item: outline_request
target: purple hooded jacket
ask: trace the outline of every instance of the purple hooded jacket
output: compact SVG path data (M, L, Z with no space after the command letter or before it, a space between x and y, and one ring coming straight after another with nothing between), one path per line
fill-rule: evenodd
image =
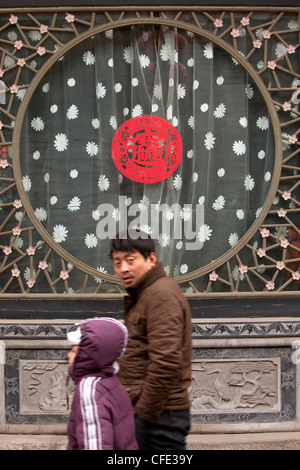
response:
M110 318L96 318L85 321L80 324L81 336L79 347L73 365L70 369L69 373L76 385L68 425L68 450L137 450L138 446L135 437L135 424L132 406L126 391L115 374L118 370L117 360L123 355L127 342L127 329L119 322Z

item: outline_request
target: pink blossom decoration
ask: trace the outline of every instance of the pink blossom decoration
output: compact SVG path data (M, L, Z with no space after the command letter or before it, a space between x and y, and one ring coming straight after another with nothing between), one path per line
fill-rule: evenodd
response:
M17 40L16 42L15 40L14 47L19 50L23 47L23 42L21 40Z
M17 93L19 89L19 88L20 87L15 84L13 84L10 88L10 92L13 94Z
M41 34L49 32L48 31L48 26L43 24L42 24L39 29Z
M283 199L287 200L291 199L291 192L287 191L284 191L282 194Z
M281 208L277 211L278 216L281 217L285 217L285 216L287 212L285 209Z
M11 271L12 276L15 277L19 277L20 273L20 270L17 268L13 268Z
M25 66L26 62L24 58L19 58L17 62L17 65L21 67Z
M265 250L261 248L260 247L257 251L257 254L260 258L265 256L266 254Z
M282 239L280 243L281 245L282 246L280 247L287 248L288 244L289 246L289 241L286 239Z
M299 280L300 278L300 272L298 271L294 271L292 274L293 280Z
M209 280L212 281L217 281L218 277L218 275L214 270L213 272L209 274Z
M297 137L294 133L294 135L290 135L288 139L289 142L294 144L295 143L298 141Z
M75 16L71 14L67 14L65 18L65 20L69 23L70 23L74 22Z
M45 47L40 46L39 48L38 46L37 53L37 54L41 56L45 54L46 52L46 51Z
M247 17L243 17L241 21L241 23L244 27L245 26L249 25L250 21L251 20Z
M276 268L279 270L281 270L285 268L285 263L282 261L277 261Z
M4 169L9 165L7 159L0 159L0 168Z
M15 199L13 203L13 206L17 209L22 207L22 203L21 200Z
M36 281L34 279L30 278L27 282L28 287L31 288L33 287Z
M271 281L268 281L266 284L266 288L269 290L274 290L275 286L275 283Z
M282 107L284 111L287 111L291 110L291 103L287 102L283 103Z
M258 48L258 49L262 46L262 42L258 39L257 39L253 41L253 46L254 48Z
M3 250L4 254L8 256L8 255L12 253L12 248L9 246L4 246Z
M40 261L38 265L38 268L42 270L45 270L48 266L47 262L44 260L42 261Z
M12 24L16 24L18 21L18 17L12 14L11 13L9 20L10 23Z
M249 268L245 265L241 265L240 267L239 265L239 270L241 274L243 274L247 273L248 269Z
M17 226L13 228L12 231L13 235L16 236L20 235L22 231L20 227L18 226Z
M294 47L296 46L290 45L287 47L287 52L290 54L295 53L296 48Z
M237 29L232 29L231 33L230 33L234 38L239 37L240 33L241 32Z
M277 66L276 62L274 60L270 60L270 62L269 60L267 65L269 69L270 68L271 70L275 70L275 69Z
M214 26L217 28L219 28L223 26L223 21L219 18L214 21Z
M271 35L271 32L268 30L264 30L262 34L263 38L266 39L270 39Z
M64 280L68 279L69 277L69 275L67 271L62 270L60 273L60 278Z
M29 246L26 250L26 251L29 256L33 256L35 253L35 248L33 246Z
M269 237L269 235L270 233L268 229L264 228L260 231L262 237L265 238Z

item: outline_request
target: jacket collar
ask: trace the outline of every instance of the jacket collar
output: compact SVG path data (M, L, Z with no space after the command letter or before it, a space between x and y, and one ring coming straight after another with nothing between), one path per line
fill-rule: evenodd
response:
M155 266L148 271L139 279L137 281L133 286L126 289L128 294L132 298L136 298L140 295L143 290L159 279L166 276L166 274L163 268L162 262L158 262Z

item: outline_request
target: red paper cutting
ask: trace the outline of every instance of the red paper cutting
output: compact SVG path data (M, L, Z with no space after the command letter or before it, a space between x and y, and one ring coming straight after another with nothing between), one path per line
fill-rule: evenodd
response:
M162 181L167 178L176 170L180 163L182 156L182 143L181 138L177 130L169 122L162 118L156 116L146 115L141 115L128 120L119 127L114 136L112 144L112 157L115 165L122 174L131 180L142 183L150 184Z

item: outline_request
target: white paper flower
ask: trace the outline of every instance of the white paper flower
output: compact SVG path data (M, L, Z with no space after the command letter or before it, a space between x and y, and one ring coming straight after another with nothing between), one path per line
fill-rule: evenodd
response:
M101 174L98 180L98 186L100 190L101 191L105 191L109 188L110 184L108 179L105 175Z
M125 63L131 64L133 59L133 54L132 47L130 46L126 47L125 48L123 54L124 60L127 62Z
M184 86L182 84L178 84L177 89L177 95L178 99L180 99L184 98L186 94L186 90Z
M209 131L205 134L205 138L204 143L205 147L207 150L211 150L214 146L216 138L214 137L213 133Z
M189 207L183 207L181 211L180 212L180 217L185 221L187 221L191 219L192 215L191 208Z
M260 150L258 153L258 158L262 160L263 159L264 159L266 155L264 150Z
M134 117L139 116L143 114L143 108L139 104L135 106L132 110L132 117Z
M68 146L68 139L66 135L62 133L60 133L55 136L54 145L55 149L60 152L66 150Z
M194 116L190 116L188 120L188 124L193 130L194 128L195 123Z
M86 151L90 156L94 156L98 154L99 150L99 146L94 142L90 141L92 142L88 142L86 146Z
M70 87L74 87L76 83L76 80L73 78L71 78L67 80L67 85Z
M33 159L35 160L39 160L41 155L40 156L40 152L39 151L35 151L33 154Z
M245 92L246 94L248 99L250 99L254 96L254 92L253 87L248 84L248 86L247 84L245 88Z
M45 221L47 218L47 211L42 207L35 209L35 214L38 220L41 221Z
M244 142L240 140L239 141L235 141L233 144L233 150L237 155L241 155L245 154L246 150L246 146Z
M204 46L204 54L205 58L209 59L213 59L214 55L213 44L211 41Z
M236 233L231 233L229 236L228 241L230 246L232 247L236 245L239 240L238 234Z
M38 132L42 130L44 130L44 122L41 117L36 117L31 120L31 126L34 130Z
M83 62L87 65L91 65L95 64L95 55L90 51L85 51L83 55Z
M200 107L200 110L203 112L208 112L206 111L210 108L209 107L207 103L203 103Z
M87 234L85 237L85 244L87 247L88 248L93 248L97 246L98 242L98 238L93 234Z
M81 204L81 200L76 196L72 198L67 207L69 211L73 212L76 211L80 210Z
M68 233L68 231L65 226L58 224L60 225L56 225L53 229L53 233L52 236L54 240L56 243L60 243L66 240Z
M98 99L104 98L106 94L106 87L101 83L97 83L96 88L96 95Z
M177 190L181 189L182 185L182 178L181 176L177 174L174 179L173 184L174 188Z
M100 125L100 122L98 118L94 118L93 120L92 118L92 127L95 129L99 129Z
M78 177L78 171L75 169L74 169L70 171L70 176L73 180L74 179Z
M247 191L251 191L254 187L255 186L255 182L253 178L252 179L251 175L246 175L245 179L244 180L244 185Z
M217 107L214 112L214 117L217 118L221 118L225 116L226 110L226 106L222 103L218 106Z
M223 168L219 168L221 169L218 169L217 174L219 178L220 176L220 178L224 176L225 174L225 169Z
M109 122L111 126L114 130L116 130L118 126L117 125L117 120L115 116L111 116Z
M224 208L225 200L224 196L220 195L214 202L212 206L214 210L219 211L217 210L222 210Z
M24 188L26 192L29 192L32 186L32 183L28 175L24 175L26 176L23 176L22 180Z
M121 83L116 83L114 89L115 87L115 92L117 93L121 92L122 88L122 87Z
M141 67L144 68L148 67L150 65L150 61L149 57L144 54L143 54L139 56Z
M236 215L239 220L243 220L244 218L244 210L240 209L239 208L236 212Z
M241 117L239 120L239 124L244 128L246 128L248 124L248 121L246 117Z
M259 117L256 122L258 128L262 130L267 130L269 127L269 121L267 117L265 116L261 116L263 117Z
M78 116L78 109L76 105L71 105L68 109L66 115L67 119L70 120L76 119Z
M212 229L206 224L202 224L197 235L198 238L201 243L205 243L204 242L209 240L211 236L212 232Z
M172 55L172 50L169 44L163 44L160 51L160 56L162 61L166 61L170 60L170 59Z
M188 270L188 265L186 264L182 264L180 267L180 272L181 274L185 274Z
M155 98L158 98L156 99L161 100L162 98L162 93L163 95L162 89L162 85L160 84L156 84L158 85L155 85L153 93Z
M158 236L158 244L163 248L170 245L171 240L169 234L163 233Z

